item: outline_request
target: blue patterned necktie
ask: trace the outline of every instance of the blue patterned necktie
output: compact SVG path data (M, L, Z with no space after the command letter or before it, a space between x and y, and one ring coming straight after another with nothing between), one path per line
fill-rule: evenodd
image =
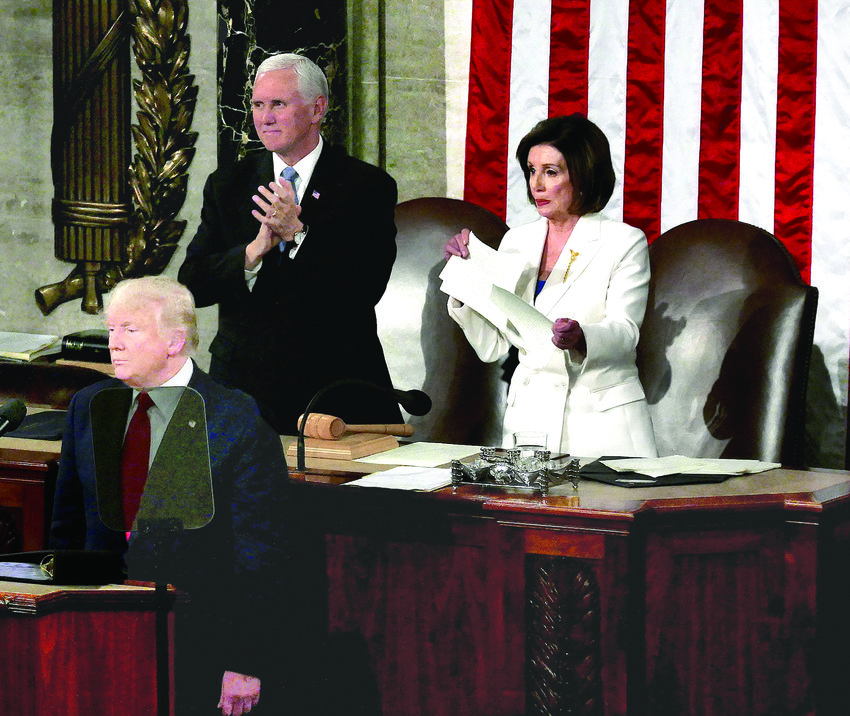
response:
M295 196L295 203L299 204L295 181L300 177L297 172L291 167L286 166L281 173L281 176L284 180L289 181Z

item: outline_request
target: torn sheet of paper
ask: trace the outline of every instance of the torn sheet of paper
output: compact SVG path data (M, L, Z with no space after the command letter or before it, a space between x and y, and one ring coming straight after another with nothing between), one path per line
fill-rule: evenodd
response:
M529 348L535 345L547 345L551 338L552 321L513 293L523 269L515 254L502 254L484 244L471 233L468 247L470 255L467 259L452 256L439 276L442 280L441 290L472 308L500 330L504 331L509 326L521 339L520 347Z
M469 248L469 257L465 259L453 256L449 259L440 275L442 282L441 291L464 303L483 316L501 330L505 329L507 324L504 312L493 304L490 297L494 285L512 289L518 282L523 267L516 260L516 256L501 254L480 241L474 234L470 233Z

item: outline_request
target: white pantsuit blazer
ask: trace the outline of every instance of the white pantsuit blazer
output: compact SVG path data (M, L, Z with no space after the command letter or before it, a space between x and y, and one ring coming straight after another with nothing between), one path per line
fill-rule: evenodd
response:
M571 317L580 323L587 343L587 355L558 349L551 341L520 349L519 364L510 384L503 431L504 446L512 446L512 433L519 430L536 430L548 433L548 449L585 457L614 456L656 456L656 449L649 413L635 363L639 331L645 310L650 272L646 237L642 230L594 214L581 216L539 296L533 298L549 221L544 218L506 232L498 252L513 255L525 265L516 286L505 286L552 320ZM449 313L462 329L481 360L492 363L505 357L511 345L522 345L518 335L509 327L504 334L474 310L450 297Z

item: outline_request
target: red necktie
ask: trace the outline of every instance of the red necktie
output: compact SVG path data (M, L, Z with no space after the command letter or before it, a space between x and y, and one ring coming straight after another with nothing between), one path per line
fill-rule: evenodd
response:
M122 451L121 473L122 487L122 500L125 529L130 531L134 521L148 474L151 432L148 410L154 403L146 392L141 392L138 397L138 406L128 426Z

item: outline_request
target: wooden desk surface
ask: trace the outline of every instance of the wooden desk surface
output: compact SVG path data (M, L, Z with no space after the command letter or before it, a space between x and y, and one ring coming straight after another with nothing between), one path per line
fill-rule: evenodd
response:
M38 615L53 612L61 609L98 608L154 608L158 596L155 585L151 583L136 582L95 586L79 585L58 585L43 583L32 583L0 580L0 613ZM171 601L176 600L177 593L172 586L167 590Z
M39 459L43 456L48 459L57 459L61 451L61 440L54 441L25 439L6 436L0 437L0 460L4 461L11 454L6 451L16 451L33 454L33 459ZM34 414L53 409L28 406L28 414Z
M850 472L821 469L803 470L778 468L755 474L732 477L723 482L673 486L621 487L586 479L580 480L576 491L570 484L553 487L547 497L517 489L464 486L456 489L448 487L421 498L480 502L490 509L511 511L580 513L589 516L594 513L619 514L622 518L646 511L717 510L753 509L757 507L806 512L820 512L832 505L850 500ZM337 460L320 460L307 458L307 474L298 473L290 463L290 473L294 479L316 484L340 484L361 475L387 469L393 466ZM283 437L285 447L293 442L295 438Z
M99 586L56 586L0 581L0 691L10 706L2 711L25 716L96 714L130 716L148 716L166 712L173 715L173 669L168 656L173 653L173 617L170 611L177 598L176 590L171 588L160 590L146 583Z

